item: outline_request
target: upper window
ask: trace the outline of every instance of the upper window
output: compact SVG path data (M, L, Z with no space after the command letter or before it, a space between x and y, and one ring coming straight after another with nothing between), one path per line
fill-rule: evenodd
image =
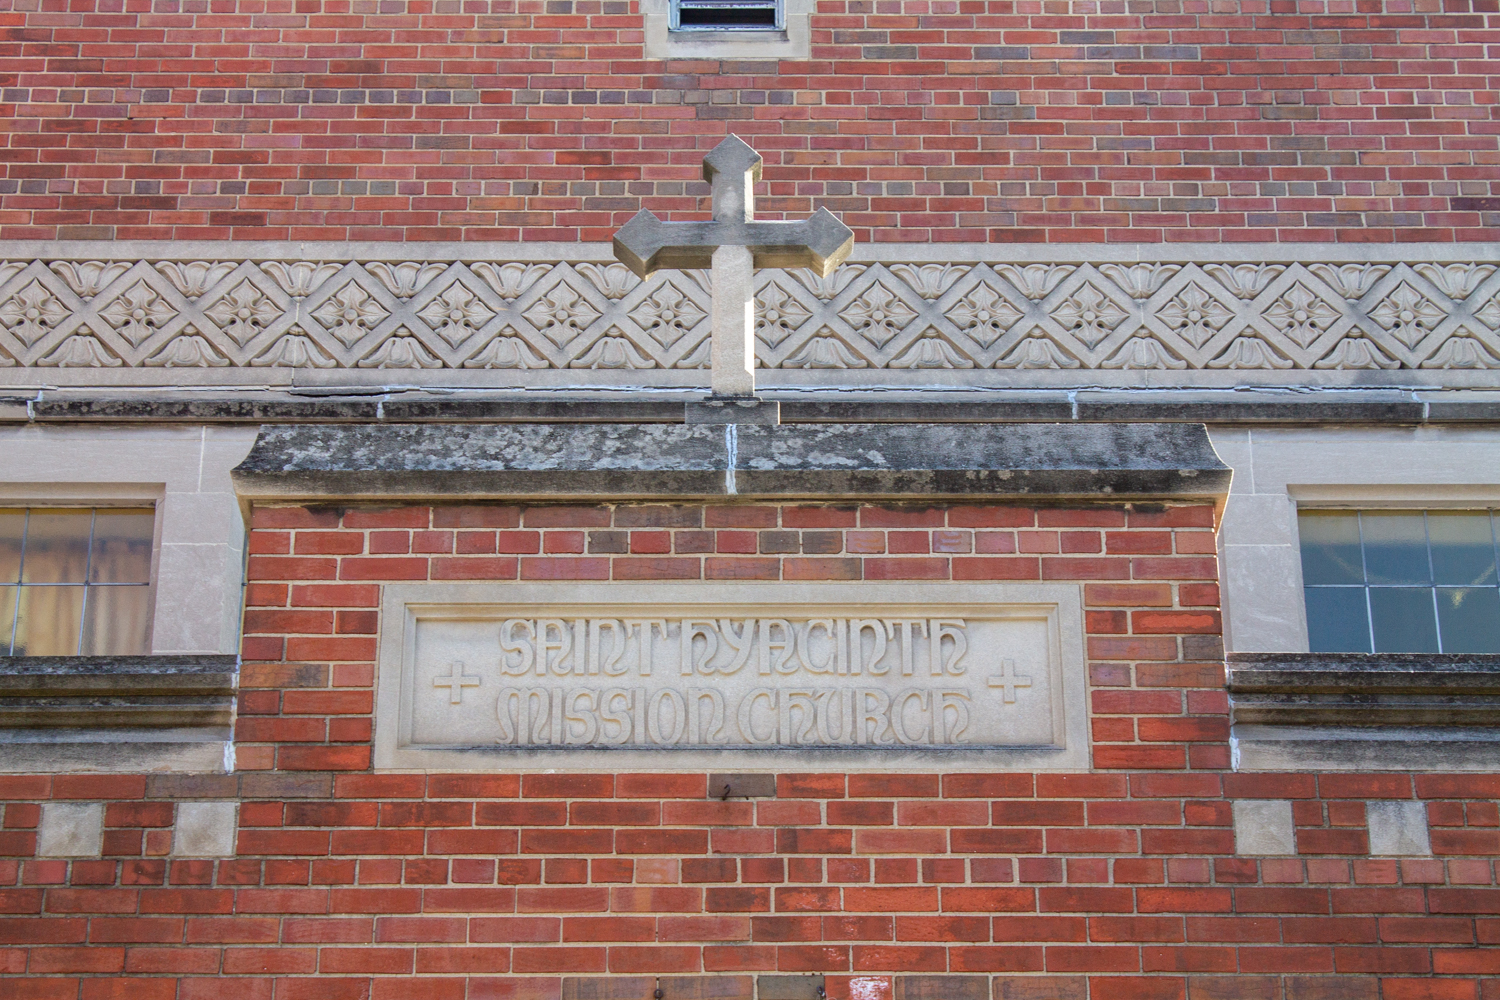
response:
M672 0L672 31L725 30L775 30L783 27L780 0Z
M1332 511L1309 510L1298 513L1310 652L1437 653L1500 653L1500 576L1497 572L1495 512L1462 510L1386 510Z
M147 652L150 580L155 514L151 508L33 508L0 508L0 655L29 656L141 654Z
M733 60L791 59L804 60L810 58L810 19L815 0L641 0L640 8L645 23L644 54L648 59Z

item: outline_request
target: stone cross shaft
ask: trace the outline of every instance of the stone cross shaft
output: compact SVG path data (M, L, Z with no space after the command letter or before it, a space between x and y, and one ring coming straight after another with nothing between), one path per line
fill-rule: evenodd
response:
M753 185L761 176L763 158L741 139L730 134L703 159L703 177L711 183L713 219L709 222L666 222L644 209L618 230L612 242L615 256L643 279L658 269L711 268L711 391L714 396L743 397L754 393L754 269L765 267L806 267L825 277L847 258L853 247L854 233L824 207L806 220L756 222L753 218Z

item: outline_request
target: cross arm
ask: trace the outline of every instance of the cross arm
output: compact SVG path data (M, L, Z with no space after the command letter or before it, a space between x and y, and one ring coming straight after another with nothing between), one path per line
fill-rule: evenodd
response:
M786 222L666 222L643 209L615 234L613 245L615 256L641 278L659 269L701 269L710 267L713 251L720 246L746 246L751 250L755 267L808 268L825 277L849 256L854 244L854 233L825 208L806 220Z

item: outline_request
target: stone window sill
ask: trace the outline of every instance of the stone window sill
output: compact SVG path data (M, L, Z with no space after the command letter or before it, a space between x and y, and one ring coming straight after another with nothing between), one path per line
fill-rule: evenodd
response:
M1226 658L1234 763L1237 770L1485 771L1500 768L1500 655L1415 654L1238 653Z
M237 655L146 655L142 656L0 657L0 772L169 770L226 771L232 766L232 732L238 676Z

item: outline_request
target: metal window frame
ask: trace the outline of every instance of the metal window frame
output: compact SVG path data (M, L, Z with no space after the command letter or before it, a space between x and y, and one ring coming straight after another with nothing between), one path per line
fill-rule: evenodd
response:
M719 32L786 31L786 8L784 0L670 0L670 12L669 31L674 32ZM691 25L685 26L681 25L681 12L684 6L690 9L749 9L758 10L773 9L775 22L771 25L750 25L746 24L717 26Z

